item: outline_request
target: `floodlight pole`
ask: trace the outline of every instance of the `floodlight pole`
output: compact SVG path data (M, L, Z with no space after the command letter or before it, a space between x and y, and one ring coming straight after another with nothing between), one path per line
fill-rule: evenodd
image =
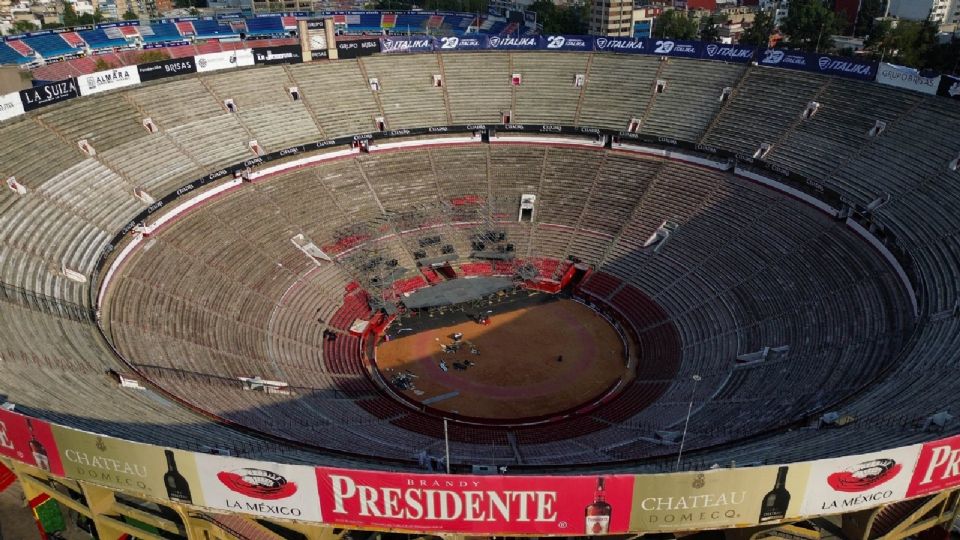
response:
M681 463L682 455L690 418L692 410L692 406L695 395L697 385L701 378L698 374L694 374L692 378L694 382L689 403L679 450L675 470L678 471Z
M447 418L444 418L444 431L445 451L446 471L447 475L451 473L450 457L449 438L448 433L448 422Z

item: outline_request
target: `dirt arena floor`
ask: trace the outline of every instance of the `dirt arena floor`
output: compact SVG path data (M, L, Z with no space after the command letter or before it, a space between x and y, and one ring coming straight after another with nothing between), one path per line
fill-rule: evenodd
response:
M566 299L540 303L493 315L486 326L470 321L405 335L380 344L377 350L377 365L387 382L402 371L411 374L412 388L400 392L435 409L465 416L497 420L512 420L550 415L586 404L627 374L622 343L618 335L608 322L587 307ZM452 335L457 332L463 333L463 344L456 353L444 353L440 346L453 343ZM462 363L466 360L475 363L465 370L454 369L454 362ZM443 360L449 369L444 372L439 365ZM471 345L480 353L471 354Z

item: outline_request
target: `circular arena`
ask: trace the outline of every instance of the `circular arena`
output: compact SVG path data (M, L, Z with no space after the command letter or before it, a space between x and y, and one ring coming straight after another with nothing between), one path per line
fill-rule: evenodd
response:
M959 432L955 386L958 326L957 172L959 107L955 101L857 81L745 64L592 52L514 52L388 55L187 75L55 104L0 125L0 174L10 188L0 195L0 226L3 230L0 311L0 396L12 411L57 426L174 450L284 464L412 473L447 467L452 472L590 476L591 501L597 474L728 470L866 454L938 440ZM631 521L623 530L684 530L681 525ZM605 490L625 489L612 476Z

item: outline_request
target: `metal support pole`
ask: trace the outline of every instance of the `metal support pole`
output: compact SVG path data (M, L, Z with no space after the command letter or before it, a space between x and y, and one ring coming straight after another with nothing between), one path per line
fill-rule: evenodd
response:
M684 446L690 418L692 410L692 406L695 395L697 385L701 378L699 375L695 374L692 378L694 382L689 403L679 450L675 470L679 471Z

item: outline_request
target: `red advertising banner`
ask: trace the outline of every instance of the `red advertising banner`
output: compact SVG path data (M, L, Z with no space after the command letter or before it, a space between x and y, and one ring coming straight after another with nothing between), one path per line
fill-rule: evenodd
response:
M0 409L0 454L58 475L63 475L64 471L56 444L49 424L43 421L27 417L4 409Z
M438 532L477 533L488 535L511 534L595 535L627 532L629 526L634 477L628 475L548 477L407 474L325 468L317 468L317 478L323 522L331 524L360 526L382 529Z
M909 497L926 494L960 485L960 435L923 444L920 453L917 463L906 494Z

